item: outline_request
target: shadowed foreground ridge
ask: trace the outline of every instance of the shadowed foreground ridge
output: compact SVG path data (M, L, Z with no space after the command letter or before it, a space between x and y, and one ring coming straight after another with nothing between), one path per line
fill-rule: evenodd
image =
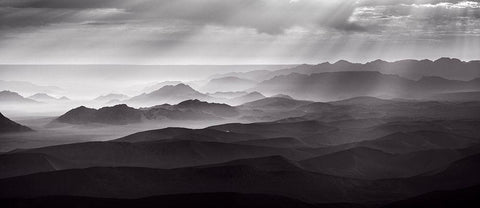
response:
M352 204L326 204L318 205L310 204L297 200L286 197L261 194L222 193L204 193L202 194L189 194L167 195L136 199L122 199L100 198L85 197L63 196L55 196L27 199L3 199L0 203L1 207L15 208L19 207L29 208L38 207L42 208L53 207L77 207L100 208L117 208L130 207L149 208L160 207L179 208L202 207L223 208L227 207L238 208L262 208L267 207L290 208L294 207L303 208L359 208L364 206Z
M18 132L33 131L30 128L19 124L9 119L2 114L0 112L0 133L7 133Z

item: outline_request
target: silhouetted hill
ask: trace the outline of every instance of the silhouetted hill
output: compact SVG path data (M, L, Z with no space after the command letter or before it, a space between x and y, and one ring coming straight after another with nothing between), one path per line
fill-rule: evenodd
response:
M169 127L169 128L154 130L145 131L132 134L115 140L113 141L124 142L144 142L155 141L166 140L174 138L174 137L189 133L193 131L192 129L183 128Z
M149 121L170 119L173 120L221 120L238 116L239 114L238 110L234 107L224 104L203 102L198 100L187 100L175 105L166 104L145 108L135 109L124 104L116 105L112 107L106 107L98 109L87 108L83 106L73 109L54 120L57 122L72 124L81 124L100 123L116 125L135 123L150 120Z
M211 79L208 83L201 87L201 90L205 92L229 91L243 91L253 87L257 82L251 80L239 78L238 77L230 76L231 77L226 77Z
M410 132L404 132L406 133L399 132L388 135L374 140L361 142L358 144L362 145L388 152L399 153L407 151L411 152L432 149L458 149L467 147L475 144L479 142L479 140L450 133L435 131L428 131L424 130L420 131L414 131L414 129L410 129Z
M104 107L97 110L95 109L89 108L82 106L71 110L54 120L56 122L66 123L71 124L80 124L99 123L120 125L124 124L135 123L141 122L143 117L142 111L128 106L124 104L111 107Z
M94 168L66 170L35 174L4 179L0 179L0 198L55 196L59 195L116 198L139 198L149 196L169 194L227 192L255 193L286 196L315 203L356 202L383 203L387 201L394 201L437 190L460 189L480 183L479 155L475 155L452 163L449 167L434 175L411 177L413 178L376 180L377 181L351 179L309 172L296 167L292 163L278 157L273 157L230 162L209 166L166 170L143 168Z
M0 94L0 104L35 104L40 103L36 101L28 98L24 98L24 97L15 92L7 91L1 91Z
M26 157L18 154L41 154L37 160L42 161L46 160L50 162L52 166L58 170L73 168L100 167L138 167L161 168L171 168L186 167L219 163L239 159L261 157L279 155L295 160L309 158L311 154L293 149L267 147L208 141L194 140L194 138L176 138L168 140L158 140L151 142L137 142L133 143L121 142L91 142L70 144L38 148L18 151L14 153L10 153L9 157L1 158L7 161L12 160L19 161L15 166L11 166L5 167L5 172L17 173L22 175L31 171L31 163L27 160L23 160L17 159ZM50 160L47 158L55 158L55 160ZM62 161L61 163L54 161Z
M186 100L176 105L177 108L183 109L198 110L216 115L228 117L239 115L236 109L226 104L212 103L205 102L197 100Z
M403 200L386 205L381 208L402 208L406 207L417 208L431 207L446 208L471 207L480 207L480 198L478 197L480 193L480 187L479 185L471 187L457 190L443 191L436 191L425 194L415 197Z
M480 101L480 91L475 91L473 92L461 92L445 93L435 94L430 97L425 98L427 99L438 100L444 101L459 102Z
M0 178L5 178L23 175L26 175L34 173L54 171L60 169L64 169L69 168L69 166L65 166L55 159L44 154L34 153L18 153L14 154L0 154Z
M378 118L381 117L384 119L403 118L410 118L410 120L420 120L428 118L431 120L474 120L480 118L480 102L457 103L451 102L427 101L403 100L387 100L368 97L355 97L350 99L326 103L315 103L297 108L307 113L303 117L306 119L333 120L362 119Z
M133 97L125 102L142 105L156 105L166 103L175 104L186 100L195 99L203 100L212 99L207 95L203 94L193 89L189 86L184 84L179 84L174 86L170 85L165 86L157 90L147 94L146 93Z
M300 164L307 169L321 173L345 177L367 179L369 180L385 178L397 178L410 177L431 172L449 165L450 163L463 157L462 153L452 150L429 150L409 153L407 154L395 154L387 153L374 149L362 147L358 147L301 161Z
M61 195L118 198L137 198L155 195L187 193L236 192L281 195L316 202L348 201L361 198L362 193L353 194L356 189L336 186L336 184L364 184L364 182L305 172L300 170L279 171L262 170L248 165L228 166L178 169L172 170L164 170L141 168L94 168L69 170L35 174L0 180L0 186L5 187L0 190L0 198L22 197L26 196L33 197ZM352 194L345 195L345 191Z
M178 208L204 207L213 208L266 208L270 207L285 208L313 208L318 207L341 208L346 208L351 206L344 204L331 204L318 206L306 203L299 200L293 199L287 197L261 194L229 193L194 193L190 194L181 194L154 196L146 198L134 199L123 199L103 198L64 196L56 196L27 199L1 199L0 206L7 208L14 207L32 208L45 207L77 207L100 208L128 208L132 207L145 208L155 208L159 207Z
M146 118L152 120L167 118L175 120L217 120L225 118L229 118L234 117L240 115L236 108L225 104L213 103L204 102L199 100L187 100L175 105L171 105L167 104L141 109L144 113Z
M7 133L20 132L31 131L33 130L25 126L19 124L9 119L2 114L0 112L0 133Z

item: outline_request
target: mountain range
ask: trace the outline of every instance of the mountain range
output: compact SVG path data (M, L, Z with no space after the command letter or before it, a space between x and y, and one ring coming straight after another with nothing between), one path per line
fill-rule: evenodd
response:
M135 123L139 123L145 121L166 120L164 119L177 120L220 120L237 117L239 113L237 109L231 106L224 104L203 102L199 100L188 100L174 105L166 104L145 108L140 108L138 109L130 107L125 104L121 104L109 107L105 107L98 109L89 108L82 106L71 110L52 121L55 123L57 122L71 124L88 124L97 123L117 125L122 125Z
M406 60L391 62L379 60L363 64L341 61L316 65L303 65L276 71L263 70L212 75L208 80L184 82L170 81L147 85L142 84L127 92L142 91L140 95L132 97L121 94L106 94L84 103L77 101L49 103L57 98L40 91L34 96L27 98L10 91L0 91L0 102L9 104L11 109L22 111L23 103L44 103L39 108L67 106L70 110L58 117L36 117L32 114L22 118L22 123L32 127L35 131L0 115L0 142L13 147L0 151L0 207L74 206L87 207L290 207L458 207L479 204L480 164L480 102L477 95L480 90L480 62L444 58L437 60ZM29 147L15 144L33 142L38 143ZM72 109L71 105L81 106Z
M161 88L150 93L145 93L131 98L125 101L128 104L133 104L147 106L163 104L163 103L176 104L186 100L193 99L203 100L203 101L211 99L211 97L205 94L199 92L195 90L189 86L184 84L180 84L176 85L168 85Z
M441 93L451 92L480 90L480 79L475 79L468 81L455 81L437 77L425 77L417 81L401 77L397 75L390 75L372 71L347 71L345 72L335 72L317 73L308 75L295 73L277 76L269 80L264 81L255 86L252 90L271 95L285 93L293 96L297 99L324 101L341 100L361 96L368 96L390 98L400 98L419 99L426 98L430 95Z
M10 81L0 80L0 90L11 91L18 92L22 94L26 94L45 93L51 93L55 94L63 92L63 89L60 88L55 86L43 86L31 83L32 82L18 81Z
M70 99L64 96L63 96L59 98L54 97L45 93L38 93L28 97L30 99L41 102L52 102L65 101L69 101Z
M0 91L0 104L36 104L40 103L36 101L22 96L15 92L7 91Z
M228 123L201 129L175 128L171 127L140 132L113 140L101 142L86 142L17 150L0 154L0 188L0 196L2 203L22 198L34 201L42 199L50 203L63 197L85 197L95 203L101 198L115 200L142 200L146 197L184 196L188 194L226 193L243 194L258 194L299 200L299 204L323 207L327 204L338 206L391 206L442 190L455 191L480 184L480 161L479 118L477 112L480 107L478 102L458 103L403 100L389 100L370 97L360 97L327 103L296 100L281 96L266 98L235 107L224 104L210 103L198 100L188 100L175 105L166 104L147 108L137 109L122 105L95 110L82 107L59 118L74 123L116 121L120 125L147 119L146 115L165 116L165 112L186 111L185 116L194 116L197 112L226 117L253 114L289 114L303 112L300 116L265 122ZM156 203L165 203L164 198Z
M311 74L329 72L354 71L375 71L387 74L394 74L411 79L416 80L426 76L441 77L446 79L459 80L469 80L480 75L480 61L471 61L467 62L452 58L441 58L433 61L429 60L402 60L391 62L380 60L371 61L364 64L358 63L353 63L343 60L338 61L334 63L330 63L326 62L315 65L310 65L304 64L291 68L274 71L268 74L267 79L280 75L286 75L292 73Z

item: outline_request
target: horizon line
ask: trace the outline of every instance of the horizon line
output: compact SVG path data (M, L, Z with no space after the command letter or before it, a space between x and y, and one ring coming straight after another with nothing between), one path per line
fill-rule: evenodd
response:
M425 58L419 59L408 58L391 60L381 59L376 59L367 61L359 62L355 61L351 61L347 59L340 59L333 61L308 62L300 63L250 63L240 64L236 63L228 64L215 64L211 63L207 64L152 64L130 63L75 63L70 64L60 63L44 63L40 64L28 63L0 63L0 66L276 66L287 66L310 65L315 65L327 63L332 64L342 61L344 61L355 64L365 64L377 61L383 61L391 63L395 62L408 60L421 61L425 61L425 60L433 62L446 58L451 59L455 59L466 63L471 62L480 61L480 57L477 59L470 59L470 60L453 57L445 57L447 56L434 59Z

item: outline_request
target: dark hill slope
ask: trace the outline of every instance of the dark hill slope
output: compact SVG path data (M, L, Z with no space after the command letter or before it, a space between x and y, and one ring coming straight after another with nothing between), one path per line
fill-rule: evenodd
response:
M19 124L9 119L2 114L0 112L0 134L3 133L22 132L28 131L32 131L33 130L25 126Z

